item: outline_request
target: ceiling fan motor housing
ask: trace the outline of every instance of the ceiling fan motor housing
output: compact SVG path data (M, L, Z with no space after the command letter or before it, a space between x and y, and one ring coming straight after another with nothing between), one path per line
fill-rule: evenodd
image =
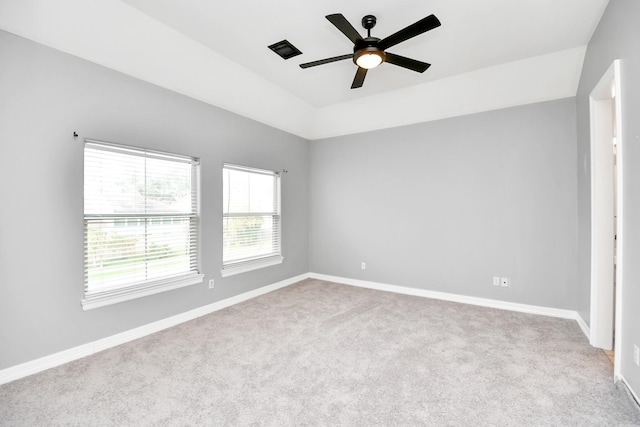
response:
M380 39L375 37L371 37L371 29L375 27L377 20L374 15L367 15L363 17L361 22L363 27L367 30L367 37L363 39L357 40L354 44L354 52L353 61L356 65L361 66L358 61L363 55L377 55L380 59L380 63L385 61L385 52L377 47L378 43Z
M386 57L385 52L377 46L380 39L375 37L367 37L367 38L360 40L354 44L354 49L353 62L357 65L358 58L364 55L373 54L377 55L381 58L381 62L384 62Z

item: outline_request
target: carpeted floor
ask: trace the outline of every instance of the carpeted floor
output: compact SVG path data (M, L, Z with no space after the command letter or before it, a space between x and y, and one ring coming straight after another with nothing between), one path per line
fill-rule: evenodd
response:
M83 426L248 425L286 426L290 425L403 426L552 425L585 426L640 425L640 411L612 381L612 367L603 352L591 347L574 321L511 312L376 291L307 279L300 283L103 352L0 387L0 426L79 425Z

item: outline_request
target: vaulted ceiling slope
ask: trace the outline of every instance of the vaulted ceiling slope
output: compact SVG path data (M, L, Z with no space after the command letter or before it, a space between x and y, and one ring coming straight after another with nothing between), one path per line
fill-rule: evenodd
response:
M199 0L0 0L0 28L21 36L308 139L318 139L575 96L587 44L609 0L429 0L374 0L303 2L297 0L222 2ZM440 19L442 26L389 49L395 53L433 64L422 74L385 64L369 72L364 88L349 89L356 67L350 59L304 70L298 64L351 52L352 43L323 17L332 13L341 13L364 35L360 19L370 13L379 19L371 34L382 38L432 13ZM285 62L266 47L283 39L290 41L304 53Z

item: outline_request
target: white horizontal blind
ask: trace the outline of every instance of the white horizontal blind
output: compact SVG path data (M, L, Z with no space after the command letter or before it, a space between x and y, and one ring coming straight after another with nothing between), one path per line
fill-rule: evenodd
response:
M85 295L147 285L160 280L197 273L197 194L198 160L194 158L163 153L87 140L84 149L84 271Z
M271 171L226 164L223 168L223 270L274 257L280 257L281 253L280 212L280 177L278 173Z

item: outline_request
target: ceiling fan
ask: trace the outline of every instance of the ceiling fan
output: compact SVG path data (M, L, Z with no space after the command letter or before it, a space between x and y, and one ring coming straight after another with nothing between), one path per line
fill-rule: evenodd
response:
M362 87L367 71L385 62L421 73L425 71L431 64L394 54L385 50L409 39L440 26L440 22L436 16L432 14L414 23L383 39L371 37L371 30L376 24L376 17L372 15L365 15L362 20L362 25L367 31L367 37L363 38L342 14L333 14L325 16L332 24L354 43L353 53L300 64L303 69L351 58L358 67L351 89Z

